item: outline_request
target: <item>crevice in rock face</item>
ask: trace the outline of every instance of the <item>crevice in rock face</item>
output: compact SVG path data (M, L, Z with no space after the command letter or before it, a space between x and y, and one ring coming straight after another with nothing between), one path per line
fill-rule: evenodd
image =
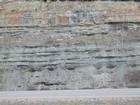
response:
M69 70L75 70L76 68L80 68L84 66L84 64L80 63L76 63L72 62L74 63L64 63L66 64L62 67L61 68Z
M112 69L116 67L116 65L110 64L109 65L108 63L107 68Z
M42 82L44 81L35 83L35 85L43 85L47 86L60 85L66 85L66 83L58 82L54 83Z
M140 55L130 55L126 56L100 56L94 57L98 59L111 58L109 59L114 58L120 58L131 57L135 57L140 56Z
M75 70L75 67L66 67L67 70Z
M44 54L37 55L37 57L46 57L53 56L57 56L61 55L56 53L58 52L54 52L57 54L48 54L44 55L46 54L42 55Z
M50 71L54 71L56 69L52 67L48 67L50 68L46 68Z
M26 69L30 72L35 72L38 71L33 68L28 68L30 69Z
M17 65L17 67L24 71L28 72L32 72L41 71L42 70L40 66L36 66L35 68L35 66L27 65Z
M34 48L38 48L43 46L24 46L24 48L30 48L28 49Z

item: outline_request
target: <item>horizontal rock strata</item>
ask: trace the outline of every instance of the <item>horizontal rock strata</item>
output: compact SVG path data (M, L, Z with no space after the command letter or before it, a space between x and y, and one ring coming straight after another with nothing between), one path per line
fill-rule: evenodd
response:
M83 7L83 9L79 7L76 8L74 4L70 2L69 7L73 4L73 8L68 7L69 11L62 11L59 7L55 7L59 10L55 12L51 6L55 4L54 3L45 8L46 4L39 4L39 2L34 2L28 5L32 6L31 10L27 10L23 7L28 7L26 2L13 2L13 4L3 4L0 8L0 24L0 90L38 90L77 89L84 89L107 88L140 88L140 78L140 34L139 36L140 30L139 15L134 15L134 13L139 13L138 4L131 2L129 3L120 3L120 6L122 6L122 10L115 7L114 2L96 2L92 4L85 3L87 9ZM21 8L19 10L19 7L15 8L12 6L23 3ZM37 7L40 5L44 6L44 8ZM100 7L94 7L95 4ZM115 6L119 5L118 1ZM64 3L65 9L67 4ZM124 4L127 7L123 7ZM50 10L44 10L48 8ZM90 10L91 8L96 10ZM133 14L127 14L131 12ZM109 5L107 10L107 5ZM110 5L114 5L114 7ZM41 11L37 10L40 9Z

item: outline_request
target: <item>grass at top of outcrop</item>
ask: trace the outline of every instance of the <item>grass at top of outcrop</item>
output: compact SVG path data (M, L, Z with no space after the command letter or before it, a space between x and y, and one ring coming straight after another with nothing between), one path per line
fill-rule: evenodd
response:
M0 103L0 105L140 105L140 100L130 100L132 101L128 100L130 101L126 100L125 101L117 100L119 101L115 100L111 100L109 101L101 101L87 102L41 102L35 103L31 102L33 103L15 102L16 103L4 102Z

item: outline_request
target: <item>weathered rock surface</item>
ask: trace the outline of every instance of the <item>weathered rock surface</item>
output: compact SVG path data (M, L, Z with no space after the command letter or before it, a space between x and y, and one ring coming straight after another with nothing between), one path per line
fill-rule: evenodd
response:
M0 21L1 22L0 27L0 90L39 90L62 89L83 89L106 88L140 88L140 34L140 28L139 19L135 18L124 21L125 17L115 17L113 21L112 15L113 16L112 12L116 11L120 11L120 9L116 9L110 5L107 10L103 11L99 9L106 9L102 2L95 2L99 7L97 8L90 4L85 3L88 8L88 6L96 10L83 9L79 9L80 7L76 10L75 4L71 10L67 11L56 11L52 13L53 9L51 8L52 4L50 4L50 10L46 12L43 12L44 8L41 12L36 11L35 15L32 16L31 16L33 12L36 8L35 4L38 2L34 2L34 8L32 9L30 15L28 10L19 12L18 7L14 10L12 14L8 11L12 11L14 3L13 3L11 8L3 9L11 4L4 4L0 12L4 13L5 10L7 14L0 14L3 16ZM139 11L135 6L140 4L130 3L120 3L120 5L124 4L130 8L125 7L121 10L128 11L132 10ZM43 17L38 19L39 14L43 14L46 13ZM13 16L9 22L8 18L3 18ZM114 4L114 2L103 3L106 4ZM35 20L33 16L38 17ZM45 6L47 4L41 4ZM27 17L24 19L21 17ZM23 5L24 7L28 5ZM17 2L20 4L21 2ZM40 23L39 25L36 23Z

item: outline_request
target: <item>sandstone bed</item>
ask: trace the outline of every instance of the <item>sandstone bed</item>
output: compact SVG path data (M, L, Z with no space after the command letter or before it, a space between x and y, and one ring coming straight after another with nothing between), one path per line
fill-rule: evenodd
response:
M38 90L71 89L84 89L107 88L140 88L140 22L140 12L139 3L131 2L61 2L53 2L47 3L36 1L29 2L17 1L14 2L0 2L0 72L0 89L5 91L9 90L13 91L24 90Z

